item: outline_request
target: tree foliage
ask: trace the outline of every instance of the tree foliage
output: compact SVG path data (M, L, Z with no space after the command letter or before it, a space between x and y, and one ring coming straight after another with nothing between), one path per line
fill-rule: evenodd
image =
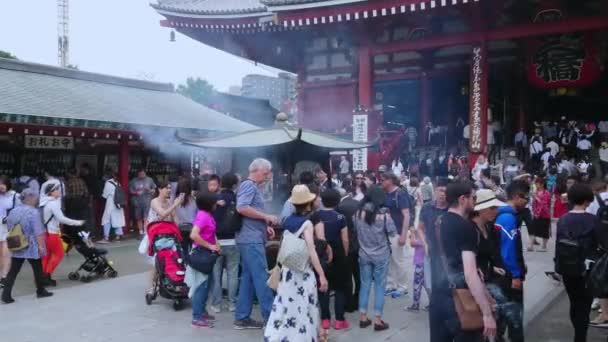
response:
M17 57L8 52L1 50L0 51L0 58L15 59L16 61Z
M180 84L177 89L177 92L201 104L205 105L209 104L215 92L214 87L210 83L203 79L199 78L195 78L189 77L184 84Z

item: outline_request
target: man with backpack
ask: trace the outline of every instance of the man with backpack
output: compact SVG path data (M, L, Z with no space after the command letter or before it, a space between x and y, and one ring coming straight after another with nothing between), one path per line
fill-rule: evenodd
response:
M398 176L390 172L388 173L383 173L381 177L383 190L386 192L384 206L390 210L391 217L396 224L398 235L390 239L391 251L391 263L390 263L385 294L397 298L401 297L407 294L407 285L408 281L407 276L406 246L408 232L413 223L410 218L416 213L411 208L415 203L411 198L407 191L403 191L399 188L400 182Z
M215 264L213 270L213 282L211 290L212 300L210 310L216 313L222 312L222 274L225 268L227 274L228 304L227 306L229 312L234 312L236 308L238 285L238 275L240 260L240 254L235 242L235 235L241 224L241 219L240 215L236 210L236 196L235 189L238 183L238 179L236 175L232 173L225 173L221 179L221 189L218 195L218 204L213 214L217 227L216 234L221 250L220 255Z
M570 303L570 317L574 330L574 342L581 342L587 341L587 334L593 294L588 285L588 275L597 257L598 248L600 244L599 239L602 229L600 220L594 215L585 211L594 200L593 192L588 185L579 183L572 186L568 191L568 199L574 207L557 222L555 260L555 270L562 278Z
M29 176L33 173L29 172L25 172L22 176L14 179L13 184L13 190L20 194L26 189L30 189L34 192L39 193L40 191L40 184L36 178L37 177Z

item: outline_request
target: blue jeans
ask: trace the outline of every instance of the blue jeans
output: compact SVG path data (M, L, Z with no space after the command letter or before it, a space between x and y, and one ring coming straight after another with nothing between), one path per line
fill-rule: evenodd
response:
M224 267L227 272L227 278L228 300L230 304L237 304L237 294L239 281L238 276L239 266L240 262L239 257L239 251L237 246L221 246L221 253L214 266L213 271L212 300L212 305L219 307L222 303L222 278Z
M369 300L372 284L373 282L374 292L374 316L382 316L384 304L384 296L387 274L390 261L389 256L381 261L375 262L368 261L361 258L359 260L361 287L359 295L359 311L364 314L367 313Z
M206 281L200 285L196 290L193 296L191 301L192 309L192 320L198 320L202 318L202 316L207 314L206 308L210 287L210 285L213 281L213 273L210 273Z
M267 320L270 314L273 300L273 295L272 291L266 284L268 277L268 269L264 243L257 244L237 244L240 253L242 270L237 303L235 314L235 320L239 321L249 319L251 315L253 304L254 290L260 304L263 319Z

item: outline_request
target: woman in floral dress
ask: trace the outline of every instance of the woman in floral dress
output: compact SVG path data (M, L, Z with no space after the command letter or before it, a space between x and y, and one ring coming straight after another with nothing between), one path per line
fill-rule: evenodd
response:
M328 283L316 252L314 240L314 228L309 216L313 209L313 203L317 197L304 185L296 185L292 191L292 195L289 200L295 207L295 213L284 220L282 228L295 234L302 226L306 225L300 237L306 241L310 257L307 269L304 273L282 266L280 281L268 321L265 328L264 337L264 342L314 342L319 341L319 316L316 272L319 277L319 290L325 292L328 287Z

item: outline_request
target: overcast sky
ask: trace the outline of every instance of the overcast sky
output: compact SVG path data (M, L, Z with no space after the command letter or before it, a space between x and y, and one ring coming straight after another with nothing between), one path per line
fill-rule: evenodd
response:
M176 42L169 42L170 29L161 27L159 21L164 18L157 13L149 5L152 0L70 0L70 63L77 65L82 70L134 78L150 77L156 81L180 83L190 76L205 78L220 90L227 90L229 86L241 84L241 79L245 74L255 73L269 75L275 74L267 67L256 67L250 62L207 46L178 33ZM8 51L22 60L46 64L57 65L57 6L55 0L21 0L15 1L1 0L2 18L0 22L0 50Z

